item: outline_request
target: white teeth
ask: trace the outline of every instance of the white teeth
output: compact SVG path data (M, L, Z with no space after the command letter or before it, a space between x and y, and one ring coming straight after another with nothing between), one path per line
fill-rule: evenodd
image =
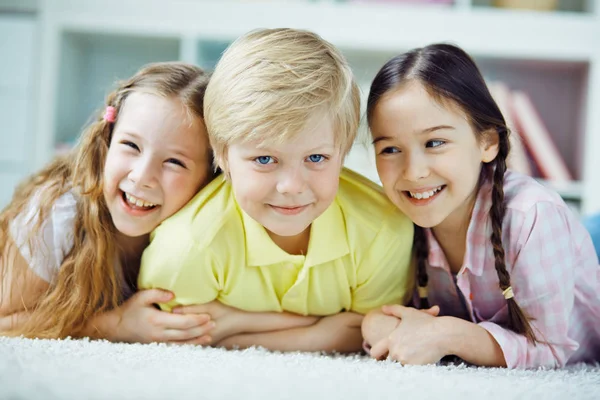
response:
M430 191L424 192L411 192L409 191L410 196L417 199L427 199L433 196L442 189L442 185Z
M126 198L129 203L138 207L153 207L157 205L143 200L135 197L125 192L125 194Z

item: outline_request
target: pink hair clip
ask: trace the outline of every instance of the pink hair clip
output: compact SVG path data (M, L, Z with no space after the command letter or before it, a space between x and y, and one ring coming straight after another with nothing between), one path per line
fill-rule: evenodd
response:
M116 118L116 108L112 106L107 106L104 114L103 118L106 122L113 123L115 122Z

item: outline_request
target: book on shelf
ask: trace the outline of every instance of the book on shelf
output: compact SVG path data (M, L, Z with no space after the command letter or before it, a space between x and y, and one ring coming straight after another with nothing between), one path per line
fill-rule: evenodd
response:
M511 99L511 91L505 83L501 82L489 82L488 87L492 95L504 117L507 127L511 133L509 137L511 149L507 161L508 168L527 175L532 175L532 169L529 156L524 146L521 135L516 128L510 105Z
M571 181L573 178L558 150L549 132L537 111L529 95L522 91L515 90L511 92L510 113L514 118L516 126L522 137L526 146L543 178L555 181Z

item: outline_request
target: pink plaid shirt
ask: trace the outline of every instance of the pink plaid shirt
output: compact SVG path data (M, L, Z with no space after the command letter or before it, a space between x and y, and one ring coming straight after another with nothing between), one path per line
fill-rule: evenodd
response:
M534 319L531 323L538 339L546 343L530 344L526 338L503 327L507 321L507 305L499 287L490 237L492 229L489 213L491 205L491 184L487 181L480 189L467 234L467 243L464 263L460 272L454 276L450 271L446 257L431 231L427 230L430 248L428 272L429 278L429 300L432 305L440 305L442 315L449 315L473 321L488 331L501 346L508 368L527 368L543 366L559 366L580 361L600 361L600 266L589 234L559 196L529 177L510 171L506 173L504 189L507 206L503 224L503 243L506 254L506 262L516 300L526 314Z

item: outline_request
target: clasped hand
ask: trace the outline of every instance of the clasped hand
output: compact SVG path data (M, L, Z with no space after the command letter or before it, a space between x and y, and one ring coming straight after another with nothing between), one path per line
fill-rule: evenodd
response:
M436 363L446 355L440 343L444 333L439 330L438 326L439 316L439 307L435 306L427 310L418 310L414 308L396 305L382 307L383 314L397 318L400 320L391 333L379 341L372 347L370 352L372 357L378 359L389 358L404 364L420 365Z
M239 317L240 311L222 304L217 301L201 305L182 306L174 308L172 313L157 309L153 304L169 302L173 297L172 292L156 289L147 289L137 293L118 308L109 312L118 320L110 338L115 341L150 343L151 342L164 342L180 344L186 344L207 345L218 342L224 338L237 332L233 331L235 321Z

